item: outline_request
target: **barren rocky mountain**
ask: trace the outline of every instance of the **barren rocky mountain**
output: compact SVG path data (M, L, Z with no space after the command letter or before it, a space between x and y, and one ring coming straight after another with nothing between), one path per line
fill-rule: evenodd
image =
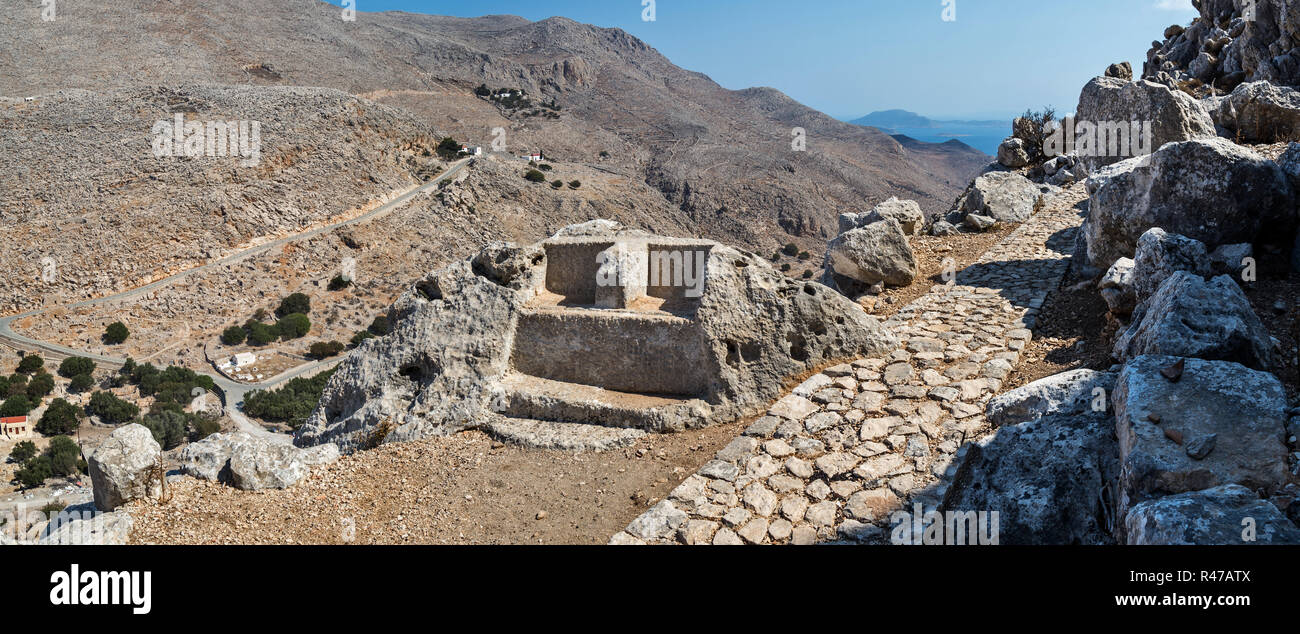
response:
M116 88L101 92L71 89L46 94L32 101L4 99L0 104L0 164L9 175L0 186L0 240L9 246L0 257L0 266L13 274L0 278L0 312L118 292L203 262L260 239L293 232L377 203L384 197L412 187L446 168L432 152L438 134L433 128L400 111L326 88L185 86ZM154 123L180 117L188 121L260 121L260 156L254 165L240 157L157 157L154 153Z
M651 186L664 203L687 214L691 233L765 250L793 239L805 247L818 247L832 236L839 211L864 210L895 193L917 199L928 212L943 212L984 157L961 147L909 147L878 131L833 120L769 88L728 91L703 75L678 68L644 42L620 30L598 28L558 17L535 23L507 16L466 19L396 13L358 14L355 23L342 21L339 9L317 0L239 1L178 6L156 0L133 0L96 6L77 4L61 7L58 21L41 23L37 5L0 17L0 31L8 45L0 58L0 94L24 96L74 88L102 91L116 86L200 82L254 86L326 86L403 108L439 130L487 148L497 127L503 128L507 151L516 155L540 149L552 160L606 167ZM515 108L474 95L480 83L494 89L525 90L532 107ZM792 128L806 130L807 152L792 151Z

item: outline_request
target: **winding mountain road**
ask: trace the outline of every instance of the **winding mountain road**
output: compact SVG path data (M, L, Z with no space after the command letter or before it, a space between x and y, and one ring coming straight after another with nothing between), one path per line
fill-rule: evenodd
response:
M251 247L225 257L117 294L85 300L66 305L46 307L10 316L0 317L0 344L21 351L40 350L48 360L59 360L73 356L89 358L101 366L120 368L127 360L77 350L66 346L42 341L17 333L12 328L13 322L58 308L74 309L137 298L185 278L197 272L230 265L289 243L311 238L343 227L361 223L381 217L404 205L422 193L428 192L472 163L475 159L467 158L454 163L444 172L428 182L411 188L391 201L355 218L324 226ZM244 431L288 441L286 436L271 433L247 418L238 408L250 391L273 389L292 379L313 374L337 364L340 358L303 364L262 382L253 384L236 382L218 373L199 373L212 378L223 400L225 413Z

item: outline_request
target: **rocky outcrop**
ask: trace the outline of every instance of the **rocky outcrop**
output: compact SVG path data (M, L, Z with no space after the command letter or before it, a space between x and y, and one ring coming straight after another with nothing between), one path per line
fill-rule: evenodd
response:
M1248 488L1233 483L1203 490L1179 494L1143 502L1133 507L1123 520L1128 545L1199 545L1300 544L1300 530L1270 502L1261 499Z
M866 216L864 225L888 219L892 219L898 222L903 232L907 235L917 235L924 226L924 215L920 206L917 202L910 200L902 200L892 196L889 200L881 203L874 208Z
M1280 86L1263 81L1242 84L1220 102L1214 113L1216 123L1233 133L1232 137L1239 143L1264 144L1290 141L1300 136L1300 91L1284 86Z
M1149 79L1161 79L1173 83L1195 79L1198 84L1212 85L1220 92L1233 89L1244 81L1265 80L1284 85L1300 85L1300 52L1295 43L1300 41L1300 15L1294 0L1245 2L1238 0L1202 0L1196 4L1201 16L1187 28L1175 25L1166 30L1164 41L1155 43L1147 55L1143 76Z
M970 447L941 504L946 511L997 510L1000 516L1001 544L1111 544L1114 518L1107 495L1118 475L1118 448L1110 431L1112 424L1106 396L1117 378L1114 373L1081 369L1054 375L994 397L986 406L987 420L999 428Z
M1133 75L1131 64L1126 61L1109 65L1104 73L1104 77L1114 78L1126 81L1132 81Z
M1096 77L1083 88L1077 110L1076 119L1094 126L1101 124L1115 124L1127 126L1135 121L1151 125L1151 143L1144 148L1147 154L1167 143L1214 137L1216 133L1213 120L1203 105L1186 94L1149 81L1132 82L1110 77ZM1115 153L1103 151L1100 143L1089 151L1080 153L1089 166L1093 168L1111 164L1139 154L1119 151Z
M844 278L865 286L881 283L893 286L908 286L914 281L918 273L916 259L901 225L891 218L848 231L829 242L826 260L827 276L840 287L844 286L838 278Z
M1134 260L1127 258L1119 258L1103 275L1097 285L1101 296L1109 308L1109 312L1117 317L1126 318L1130 315L1136 306L1137 300L1133 284L1133 271L1135 264Z
M878 222L890 217L898 222L904 233L908 235L915 235L920 232L924 225L925 218L921 208L915 201L898 199L894 196L888 200L879 204L867 213L844 213L839 216L839 230L840 234Z
M997 153L997 159L999 164L1008 168L1015 169L1027 166L1030 162L1030 158L1029 154L1026 150L1026 144L1024 140L1014 137L1009 137L1000 144Z
M1140 303L1152 296L1163 281L1178 271L1186 271L1202 277L1208 276L1211 272L1209 258L1204 243L1181 235L1168 233L1159 228L1152 228L1142 234L1138 240L1131 277L1136 300Z
M299 449L287 443L279 443L243 432L214 434L198 442L187 445L180 454L181 470L186 474L203 479L228 483L243 490L254 490L268 488L288 488L306 476L310 466L331 462L340 456L336 445L324 444L306 449Z
M1106 412L1108 395L1117 376L1112 372L1103 372L1087 369L1078 369L1050 376L1009 391L991 399L986 407L986 418L991 424L999 426L1029 421L1049 414L1076 415L1091 411Z
M1168 495L1202 490L1226 484L1238 484L1254 490L1274 492L1285 482L1287 449L1281 438L1286 419L1286 396L1282 384L1271 374L1252 370L1236 363L1165 356L1141 356L1129 362L1120 373L1113 396L1121 464L1120 487L1120 514L1144 501Z
M86 504L68 508L53 517L43 530L38 543L46 545L123 545L127 543L134 522L125 508L110 512L101 512Z
M1116 340L1113 353L1116 358L1126 360L1149 354L1156 354L1191 357L1202 359L1232 361L1256 369L1267 369L1273 366L1272 344L1270 337L1239 287L1228 276L1219 276L1208 282L1196 275L1179 270L1165 280L1154 294L1134 311L1132 323Z
M345 451L482 427L502 416L593 424L668 432L728 420L757 410L778 395L785 379L837 358L855 358L888 350L897 341L855 303L817 283L796 281L774 270L764 258L708 241L665 238L588 223L576 238L571 230L535 246L493 245L479 255L427 275L390 307L391 334L365 342L342 362L324 390L319 406L295 435L298 447L334 442ZM644 269L618 262L644 262L647 252L656 258L682 250L705 270L692 288L665 279L656 285L643 277ZM642 407L607 401L610 389L653 403ZM896 221L885 220L854 232L885 226L904 239Z
M966 213L988 216L1003 222L1023 222L1031 216L1040 195L1044 193L1041 187L1017 172L1001 171L991 171L977 177L959 204L959 210Z
M1000 544L1110 544L1111 519L1102 492L1117 475L1117 448L1109 431L1110 418L1103 413L1049 414L1028 422L1003 426L969 447L966 458L945 495L942 507L947 512L994 511L999 512Z
M89 473L92 481L95 506L102 511L111 511L133 499L156 498L161 494L161 474L157 469L160 465L161 448L147 428L138 424L129 424L114 430L104 442L88 458Z
M1210 269L1215 273L1230 275L1236 279L1240 279L1240 275L1247 265L1249 259L1253 258L1253 245L1247 243L1221 245L1210 254Z
M1249 149L1218 138L1167 144L1148 157L1128 159L1090 178L1091 197L1085 231L1089 263L1099 268L1107 268L1120 257L1133 257L1139 236L1153 227L1199 240L1211 248L1226 244L1260 241L1263 234L1295 226L1294 194L1290 183L1278 165Z

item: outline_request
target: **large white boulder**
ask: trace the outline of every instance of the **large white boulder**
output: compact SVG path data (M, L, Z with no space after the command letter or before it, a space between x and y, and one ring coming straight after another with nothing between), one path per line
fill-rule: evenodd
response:
M1262 241L1267 230L1295 226L1294 192L1287 176L1276 163L1249 149L1217 137L1167 144L1149 156L1120 162L1092 176L1088 188L1094 192L1089 203L1089 215L1085 226L1088 260L1093 266L1104 269L1121 257L1134 257L1139 236L1154 227L1201 241L1211 249L1220 245Z
M842 234L829 243L826 264L829 273L869 286L880 282L893 286L907 286L913 282L918 273L916 259L900 224L891 218L869 224Z
M1183 92L1173 90L1163 85L1147 81L1132 82L1110 77L1096 77L1082 89L1076 115L1077 121L1093 124L1128 124L1139 122L1150 123L1152 141L1148 152L1168 143L1216 136L1216 131L1210 114L1200 102ZM1135 155L1103 156L1094 151L1082 158L1092 168L1111 164Z
M155 472L161 453L161 448L147 428L138 424L128 424L113 431L109 436L89 457L88 464L96 507L104 511L111 511L131 500L158 497L161 493L161 480Z

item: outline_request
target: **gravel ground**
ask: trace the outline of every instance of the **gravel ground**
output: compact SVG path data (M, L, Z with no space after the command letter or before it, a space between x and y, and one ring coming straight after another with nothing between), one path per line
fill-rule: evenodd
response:
M130 511L135 522L130 541L136 544L337 544L348 543L373 544L601 544L651 505L743 429L748 420L691 432L649 437L626 449L596 454L530 450L502 445L475 431L413 442L389 444L314 469L310 478L287 490L247 492L185 476L172 483L174 497L164 506L152 501L134 501Z

